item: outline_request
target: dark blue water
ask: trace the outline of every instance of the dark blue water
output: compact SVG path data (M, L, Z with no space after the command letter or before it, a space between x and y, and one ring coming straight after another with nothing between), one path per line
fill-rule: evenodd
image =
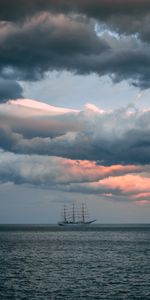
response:
M94 226L90 229L66 230L53 226L0 226L0 300L12 299L42 300L53 299L71 299L75 300L80 299L105 299L109 300L126 299L144 299L142 300L150 299L150 226L130 226L126 227L122 226L102 226Z

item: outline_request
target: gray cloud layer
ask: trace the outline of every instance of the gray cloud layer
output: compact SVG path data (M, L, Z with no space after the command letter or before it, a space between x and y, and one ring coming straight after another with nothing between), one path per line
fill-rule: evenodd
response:
M15 73L19 77L24 77L27 79L38 79L41 74L49 69L68 69L76 71L80 70L84 72L84 63L86 66L86 62L81 64L82 58L87 60L90 55L100 55L104 50L109 48L106 42L98 37L90 26L80 21L76 21L68 17L61 15L55 16L44 13L44 14L34 18L21 26L9 24L1 25L1 29L0 42L1 46L0 55L0 63L2 75L5 77L14 76L13 72L4 68L8 65L12 68L16 69Z
M43 114L43 116L32 116L32 109L24 110L24 108L20 108L20 116L16 107L13 110L13 105L6 104L1 107L0 116L0 147L5 150L17 153L48 155L64 157L73 159L90 160L95 160L100 164L108 165L115 164L150 164L150 136L149 132L150 124L150 111L141 112L131 108L124 109L111 112L101 112L96 107L88 106L85 111L74 113L69 113L62 115L52 116Z
M136 189L126 189L126 184L123 191L121 187L109 186L109 177L112 180L124 176L138 176L137 173L141 174L141 181L143 176L148 176L149 166L142 167L128 166L120 166L122 165L107 167L99 166L92 162L84 161L85 162L65 159L54 157L43 157L35 155L31 156L25 155L18 155L7 152L0 151L1 158L0 163L0 183L11 183L19 185L37 186L41 188L44 188L75 192L79 193L94 194L109 197L111 192L111 197L116 196L126 196L125 200L127 200L129 196L135 195L140 195L141 192L149 192L148 185ZM147 181L149 181L148 177L145 177Z
M31 156L27 155L18 155L7 152L0 151L1 158L0 163L0 184L12 184L43 188L60 191L97 195L99 197L114 200L120 199L123 201L149 201L150 189L149 166L143 166L145 167L129 165L128 166L116 165L108 167L100 166L93 162L71 160L55 157L43 157L35 155Z
M92 162L87 162L77 161L55 157L42 156L34 155L32 156L15 154L7 152L0 151L1 158L0 163L0 182L12 182L16 184L24 184L26 183L35 185L46 186L57 186L58 184L63 185L95 182L101 179L106 178L110 176L121 176L125 174L130 173L142 172L144 170L140 167L128 166L119 166L105 167L97 165Z
M100 1L94 0L93 1L87 0L75 0L77 1L72 0L68 1L69 0L57 0L57 2L54 0L31 0L30 2L25 0L11 0L11 2L8 0L0 0L0 18L3 20L16 20L37 14L44 11L51 11L55 13L61 13L59 12L67 13L71 13L73 12L78 13L85 14L91 17L98 18L107 18L110 16L118 14L125 15L138 15L145 14L150 9L150 5L149 0L142 0L144 1L136 0L98 0Z
M149 1L142 1L134 0L130 1L120 0L82 1L45 1L33 0L29 2L22 0L0 1L0 70L2 78L12 78L28 80L38 80L47 70L69 70L75 73L84 74L95 72L100 76L109 75L116 82L125 79L129 80L134 85L144 89L150 87L150 47L149 43L150 37L150 32L149 28L150 16L149 11L150 5ZM118 33L118 37L112 36L113 32Z

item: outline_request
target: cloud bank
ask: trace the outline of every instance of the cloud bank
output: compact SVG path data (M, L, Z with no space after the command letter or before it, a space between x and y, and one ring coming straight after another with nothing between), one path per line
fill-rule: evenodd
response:
M9 152L5 152L1 151L0 172L0 178L1 182L7 182L11 181L17 184L21 184L27 183L36 185L47 186L55 185L59 184L64 185L66 184L90 182L95 182L101 179L107 178L110 176L122 176L127 173L142 172L143 168L139 166L135 166L131 165L127 166L118 165L110 166L101 166L96 164L96 162L92 162L84 160L73 160L56 157L41 156L35 155L31 156L27 155L17 155Z
M123 80L127 80L135 86L145 89L150 87L150 47L149 43L150 39L150 32L149 28L150 16L149 11L150 5L148 0L141 1L135 0L128 1L122 0L109 1L111 0L90 1L86 0L75 1L45 1L33 0L29 2L22 0L5 1L0 0L0 76L5 79L26 80L38 80L45 75L46 71L58 70L56 71L67 70L77 74L84 74L95 73L101 76L107 75L111 77L114 83Z
M121 164L149 164L150 160L150 137L149 133L150 127L150 111L140 111L133 107L112 111L103 111L93 105L87 105L83 111L76 111L51 107L47 105L45 111L43 105L38 102L30 100L20 100L18 101L10 101L5 104L1 104L0 109L0 145L1 149L15 153L44 155L57 156L72 159L97 161L98 164L106 165Z
M11 183L21 185L58 190L63 191L95 195L101 198L105 198L115 200L119 200L120 198L124 201L135 201L139 202L144 201L149 202L150 190L149 165L144 167L131 165L124 166L122 165L102 166L98 165L94 162L77 160L73 160L55 157L49 157L47 156L43 157L36 155L31 156L27 155L18 155L7 152L1 152L0 169L0 184Z
M76 2L73 0L68 1L66 0L57 0L57 2L54 0L42 0L44 1L36 0L32 0L28 2L24 0L12 0L11 2L8 0L0 0L0 16L1 20L14 21L21 20L19 19L25 18L38 14L44 11L51 11L54 13L61 13L59 12L68 13L77 13L86 15L96 19L106 18L110 17L114 15L125 15L140 16L144 14L148 14L148 11L150 7L150 4L148 0L143 0L142 2L138 0L93 0L92 2L89 0L76 0Z
M131 106L126 108L114 111L104 111L92 104L87 104L83 110L75 110L51 106L34 100L27 99L9 100L10 101L0 104L0 180L1 184L10 182L16 184L75 193L97 195L98 198L110 200L133 201L142 204L148 204L150 200L150 142L149 138L150 122L150 110L141 111Z

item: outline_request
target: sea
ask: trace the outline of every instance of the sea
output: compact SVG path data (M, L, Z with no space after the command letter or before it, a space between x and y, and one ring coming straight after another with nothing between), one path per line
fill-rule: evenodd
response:
M150 299L150 225L141 225L133 224L131 225L92 225L87 227L69 228L64 228L54 225L0 225L0 300L55 300L73 300L84 299L88 300L100 299L113 300L124 299L131 300L138 299L143 300Z

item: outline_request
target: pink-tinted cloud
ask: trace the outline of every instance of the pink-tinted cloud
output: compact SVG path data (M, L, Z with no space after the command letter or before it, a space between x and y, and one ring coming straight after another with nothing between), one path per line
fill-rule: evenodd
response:
M122 191L124 193L139 193L146 192L144 191L150 192L150 178L148 177L141 176L136 174L136 175L131 174L127 174L123 176L113 177L109 177L105 179L101 180L100 184L108 187L114 189L118 189Z
M98 181L102 178L104 178L110 176L118 176L122 174L137 172L141 170L141 167L137 166L130 165L126 166L121 165L105 166L97 165L96 162L76 160L71 160L61 159L60 164L61 162L61 166L63 169L62 176L63 176L62 180L68 182L79 182L93 182Z
M24 178L25 182L32 183L32 177L34 181L39 180L39 184L45 180L45 185L52 184L62 184L85 183L92 183L98 182L102 179L107 178L110 176L118 176L129 173L137 172L141 171L141 167L129 165L129 166L116 165L112 166L105 166L97 165L96 162L66 159L62 158L45 156L45 157L35 155L31 156L25 155L19 155L5 152L1 152L0 171L0 176L1 180L10 181L14 181L14 177L15 178L20 178ZM13 178L12 174L15 174Z
M149 198L150 201L150 192L142 192L144 193L139 193L133 196L135 200L136 199L140 199L143 198L141 199ZM144 200L143 199L143 201L144 201Z
M51 106L51 105L38 101L30 99L27 99L23 98L25 99L10 100L6 103L9 105L10 103L12 109L13 106L17 109L21 111L21 109L26 108L28 111L28 115L49 115L55 115L53 116L62 115L68 113L75 113L79 112L79 110L71 109L60 107Z
M118 166L111 166L108 171L107 166L105 170L104 178L100 178L94 181L90 181L88 182L84 180L78 183L76 182L70 182L68 186L68 191L70 191L91 194L97 194L100 199L104 198L121 201L133 201L139 203L146 204L150 202L150 182L149 173L144 172L144 168L142 173L137 173L141 171L139 166L139 170L133 167L132 172L129 166L123 170L124 167L122 165L122 171L120 168L122 174L117 173L116 170ZM116 171L111 173L112 169Z
M64 159L65 158L42 156L34 155L30 156L26 155L19 155L6 152L1 152L0 169L0 182L2 183L11 182L15 184L25 184L44 188L67 191L67 192L71 192L95 195L100 199L104 199L126 201L133 201L142 204L147 204L150 200L150 183L149 170L148 166L143 167L139 166L129 165L124 166L122 165L102 166L93 161Z

